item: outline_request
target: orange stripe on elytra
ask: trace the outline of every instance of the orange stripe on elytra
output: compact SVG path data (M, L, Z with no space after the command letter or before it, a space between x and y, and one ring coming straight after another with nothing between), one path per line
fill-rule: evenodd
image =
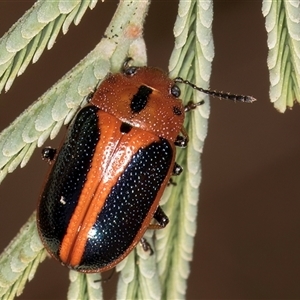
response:
M102 209L111 190L131 160L133 155L142 147L160 139L157 136L134 127L127 135L120 132L121 121L109 114L102 111L98 112L99 117L100 139L97 145L89 173L88 173L86 182L79 197L77 206L68 226L67 232L62 242L60 253L60 257L62 261L73 266L77 266L80 262L84 252L87 239L99 213Z
M90 170L89 171L75 210L68 226L67 231L62 242L60 252L60 257L62 261L68 264L71 256L75 255L77 261L80 259L84 250L85 240L78 241L80 245L75 247L76 251L73 251L80 230L87 230L87 224L84 224L85 229L81 228L85 217L87 213L103 175L103 171L106 169L118 143L119 135L121 135L119 132L120 121L108 114L102 112L98 112L99 119L98 124L100 132L100 139L96 146ZM99 205L98 209L99 211L103 207L106 195L104 191L102 199L99 199L98 204Z

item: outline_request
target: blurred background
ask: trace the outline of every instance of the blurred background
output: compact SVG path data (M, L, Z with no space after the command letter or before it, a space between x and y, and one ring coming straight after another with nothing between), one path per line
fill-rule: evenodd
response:
M234 104L227 101L212 100L208 134L202 156L203 176L199 208L197 236L186 299L300 299L300 234L300 191L299 187L300 151L299 125L300 115L299 104L284 114L277 113L268 99L269 82L266 61L267 57L266 34L261 8L261 1L214 1L214 17L213 28L215 47L215 56L210 86L214 89L255 96L258 100L255 104L249 105ZM18 78L9 92L0 94L0 129L5 128L27 107L68 71L98 43L116 8L118 1L106 1L87 13L78 27L72 25L67 36L60 35L53 49L45 52L37 63L29 66L24 75ZM35 209L48 166L41 161L39 148L26 167L7 176L0 188L0 252L4 249ZM176 17L178 1L152 1L144 32L148 51L148 64L167 70L168 62L174 43L172 30ZM68 286L68 270L48 258L40 267L33 281L27 285L19 299L65 299ZM0 1L0 35L4 34L35 1ZM105 285L107 298L114 298L114 291L108 291L113 280ZM54 141L48 141L47 145L55 146L60 142L61 136Z

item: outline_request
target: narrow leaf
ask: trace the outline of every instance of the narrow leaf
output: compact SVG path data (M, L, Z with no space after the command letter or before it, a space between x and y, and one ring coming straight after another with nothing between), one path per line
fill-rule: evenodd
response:
M270 99L276 109L281 112L285 112L286 108L292 108L295 102L300 102L300 6L299 1L288 1L284 0L274 1L265 1L263 3L262 11L265 18L265 24L268 36L268 45L269 49L268 60L268 64L270 80Z

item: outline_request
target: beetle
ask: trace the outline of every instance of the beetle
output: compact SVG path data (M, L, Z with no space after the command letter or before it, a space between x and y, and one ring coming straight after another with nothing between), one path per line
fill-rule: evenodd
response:
M57 154L49 149L43 151L43 158L53 162L43 191L39 201L37 216L38 229L42 242L50 254L64 265L77 271L86 273L107 271L124 259L141 240L146 245L143 235L148 228L156 229L165 227L170 222L158 203L172 175L179 175L183 169L175 162L176 146L185 147L188 142L188 137L183 127L185 113L201 105L203 101L184 106L180 98L180 90L177 83L184 83L202 92L222 98L251 103L256 99L249 96L239 96L205 90L179 77L172 80L158 68L130 66L127 59L121 72L108 75L97 88L88 104L79 111L69 128L63 144Z

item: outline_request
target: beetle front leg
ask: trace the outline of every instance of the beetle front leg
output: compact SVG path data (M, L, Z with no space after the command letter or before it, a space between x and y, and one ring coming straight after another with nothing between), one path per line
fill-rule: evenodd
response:
M185 129L183 127L181 130L181 134L183 135L178 135L176 138L175 143L174 141L175 146L177 146L181 148L185 148L187 145L189 141L188 135Z

